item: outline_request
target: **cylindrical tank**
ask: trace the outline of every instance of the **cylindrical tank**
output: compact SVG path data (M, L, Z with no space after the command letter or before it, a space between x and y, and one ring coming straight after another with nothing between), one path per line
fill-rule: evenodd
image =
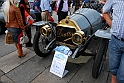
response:
M97 30L101 28L102 28L102 22L100 13L95 10L87 8L81 8L79 9L75 12L75 13L70 16L70 20L72 20L79 26L81 30L85 32L85 35L89 35L92 34Z

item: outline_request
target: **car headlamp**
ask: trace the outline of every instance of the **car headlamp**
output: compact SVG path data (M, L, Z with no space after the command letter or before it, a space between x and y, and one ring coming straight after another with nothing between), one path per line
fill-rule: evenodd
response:
M79 31L75 33L72 35L72 42L77 45L79 45L83 43L86 39L84 36L85 36L84 32L83 31Z
M49 36L51 34L52 30L49 25L46 25L41 28L40 29L40 34L44 35L45 36Z

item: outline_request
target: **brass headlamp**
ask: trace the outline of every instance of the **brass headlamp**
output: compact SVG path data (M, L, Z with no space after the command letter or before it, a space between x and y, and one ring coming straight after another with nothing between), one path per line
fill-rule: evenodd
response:
M52 30L49 25L46 25L41 28L40 29L40 34L44 35L45 36L49 36L51 34Z
M85 35L83 31L78 31L72 35L72 42L77 45L80 45L81 44L86 40Z

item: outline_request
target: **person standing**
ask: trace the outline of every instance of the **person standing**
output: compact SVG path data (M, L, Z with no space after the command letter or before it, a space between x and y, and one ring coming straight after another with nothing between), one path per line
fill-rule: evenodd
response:
M41 21L42 20L41 15L40 0L34 0L34 11L36 18L36 22ZM38 29L36 26L36 31Z
M103 13L102 13L106 21L111 28L110 31L112 35L110 40L109 43L109 61L110 73L112 74L111 83L124 83L124 0L107 0L104 6L103 7ZM112 20L109 14L111 10L113 11L112 16Z
M24 13L25 9L30 15L30 6L28 2L28 0L20 0L19 5L19 6L21 13L24 25L26 25L25 16L25 11ZM29 41L30 42L26 43L26 47L32 47L33 44L31 42L31 27L30 26L26 29L26 33L29 39Z
M89 7L90 5L90 0L84 0L86 7Z
M81 5L80 6L80 1L82 0L74 0L75 4L75 11L79 9Z
M25 28L26 28L23 23L23 22L19 8L17 7L16 6L18 2L18 0L6 0L6 1L5 5L3 9L4 15L5 20L7 29L10 33L12 36L16 47L18 52L18 57L20 57L20 58L25 56L27 54L23 54L22 46L19 42L18 37L22 32L25 32Z
M62 20L63 19L65 19L68 14L68 11L70 7L71 1L72 0L58 0L57 3L57 11L58 9L57 13L58 17L58 22ZM70 1L70 2L69 3L69 1Z
M41 15L42 19L42 21L49 21L51 19L51 15L49 14L53 11L52 10L50 6L50 0L41 0L40 6L42 11Z

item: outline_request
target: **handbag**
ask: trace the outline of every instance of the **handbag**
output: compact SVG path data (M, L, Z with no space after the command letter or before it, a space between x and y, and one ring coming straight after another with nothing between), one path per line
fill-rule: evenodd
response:
M34 21L34 20L31 16L26 10L24 5L22 4L21 3L20 8L22 6L24 9L25 21L27 25L32 25Z
M13 44L14 43L13 38L10 32L9 33L7 29L5 32L6 33L5 38L5 44Z
M29 40L29 39L26 33L24 33L26 32L22 33L18 36L19 40L19 43L21 44L25 44L30 41Z

